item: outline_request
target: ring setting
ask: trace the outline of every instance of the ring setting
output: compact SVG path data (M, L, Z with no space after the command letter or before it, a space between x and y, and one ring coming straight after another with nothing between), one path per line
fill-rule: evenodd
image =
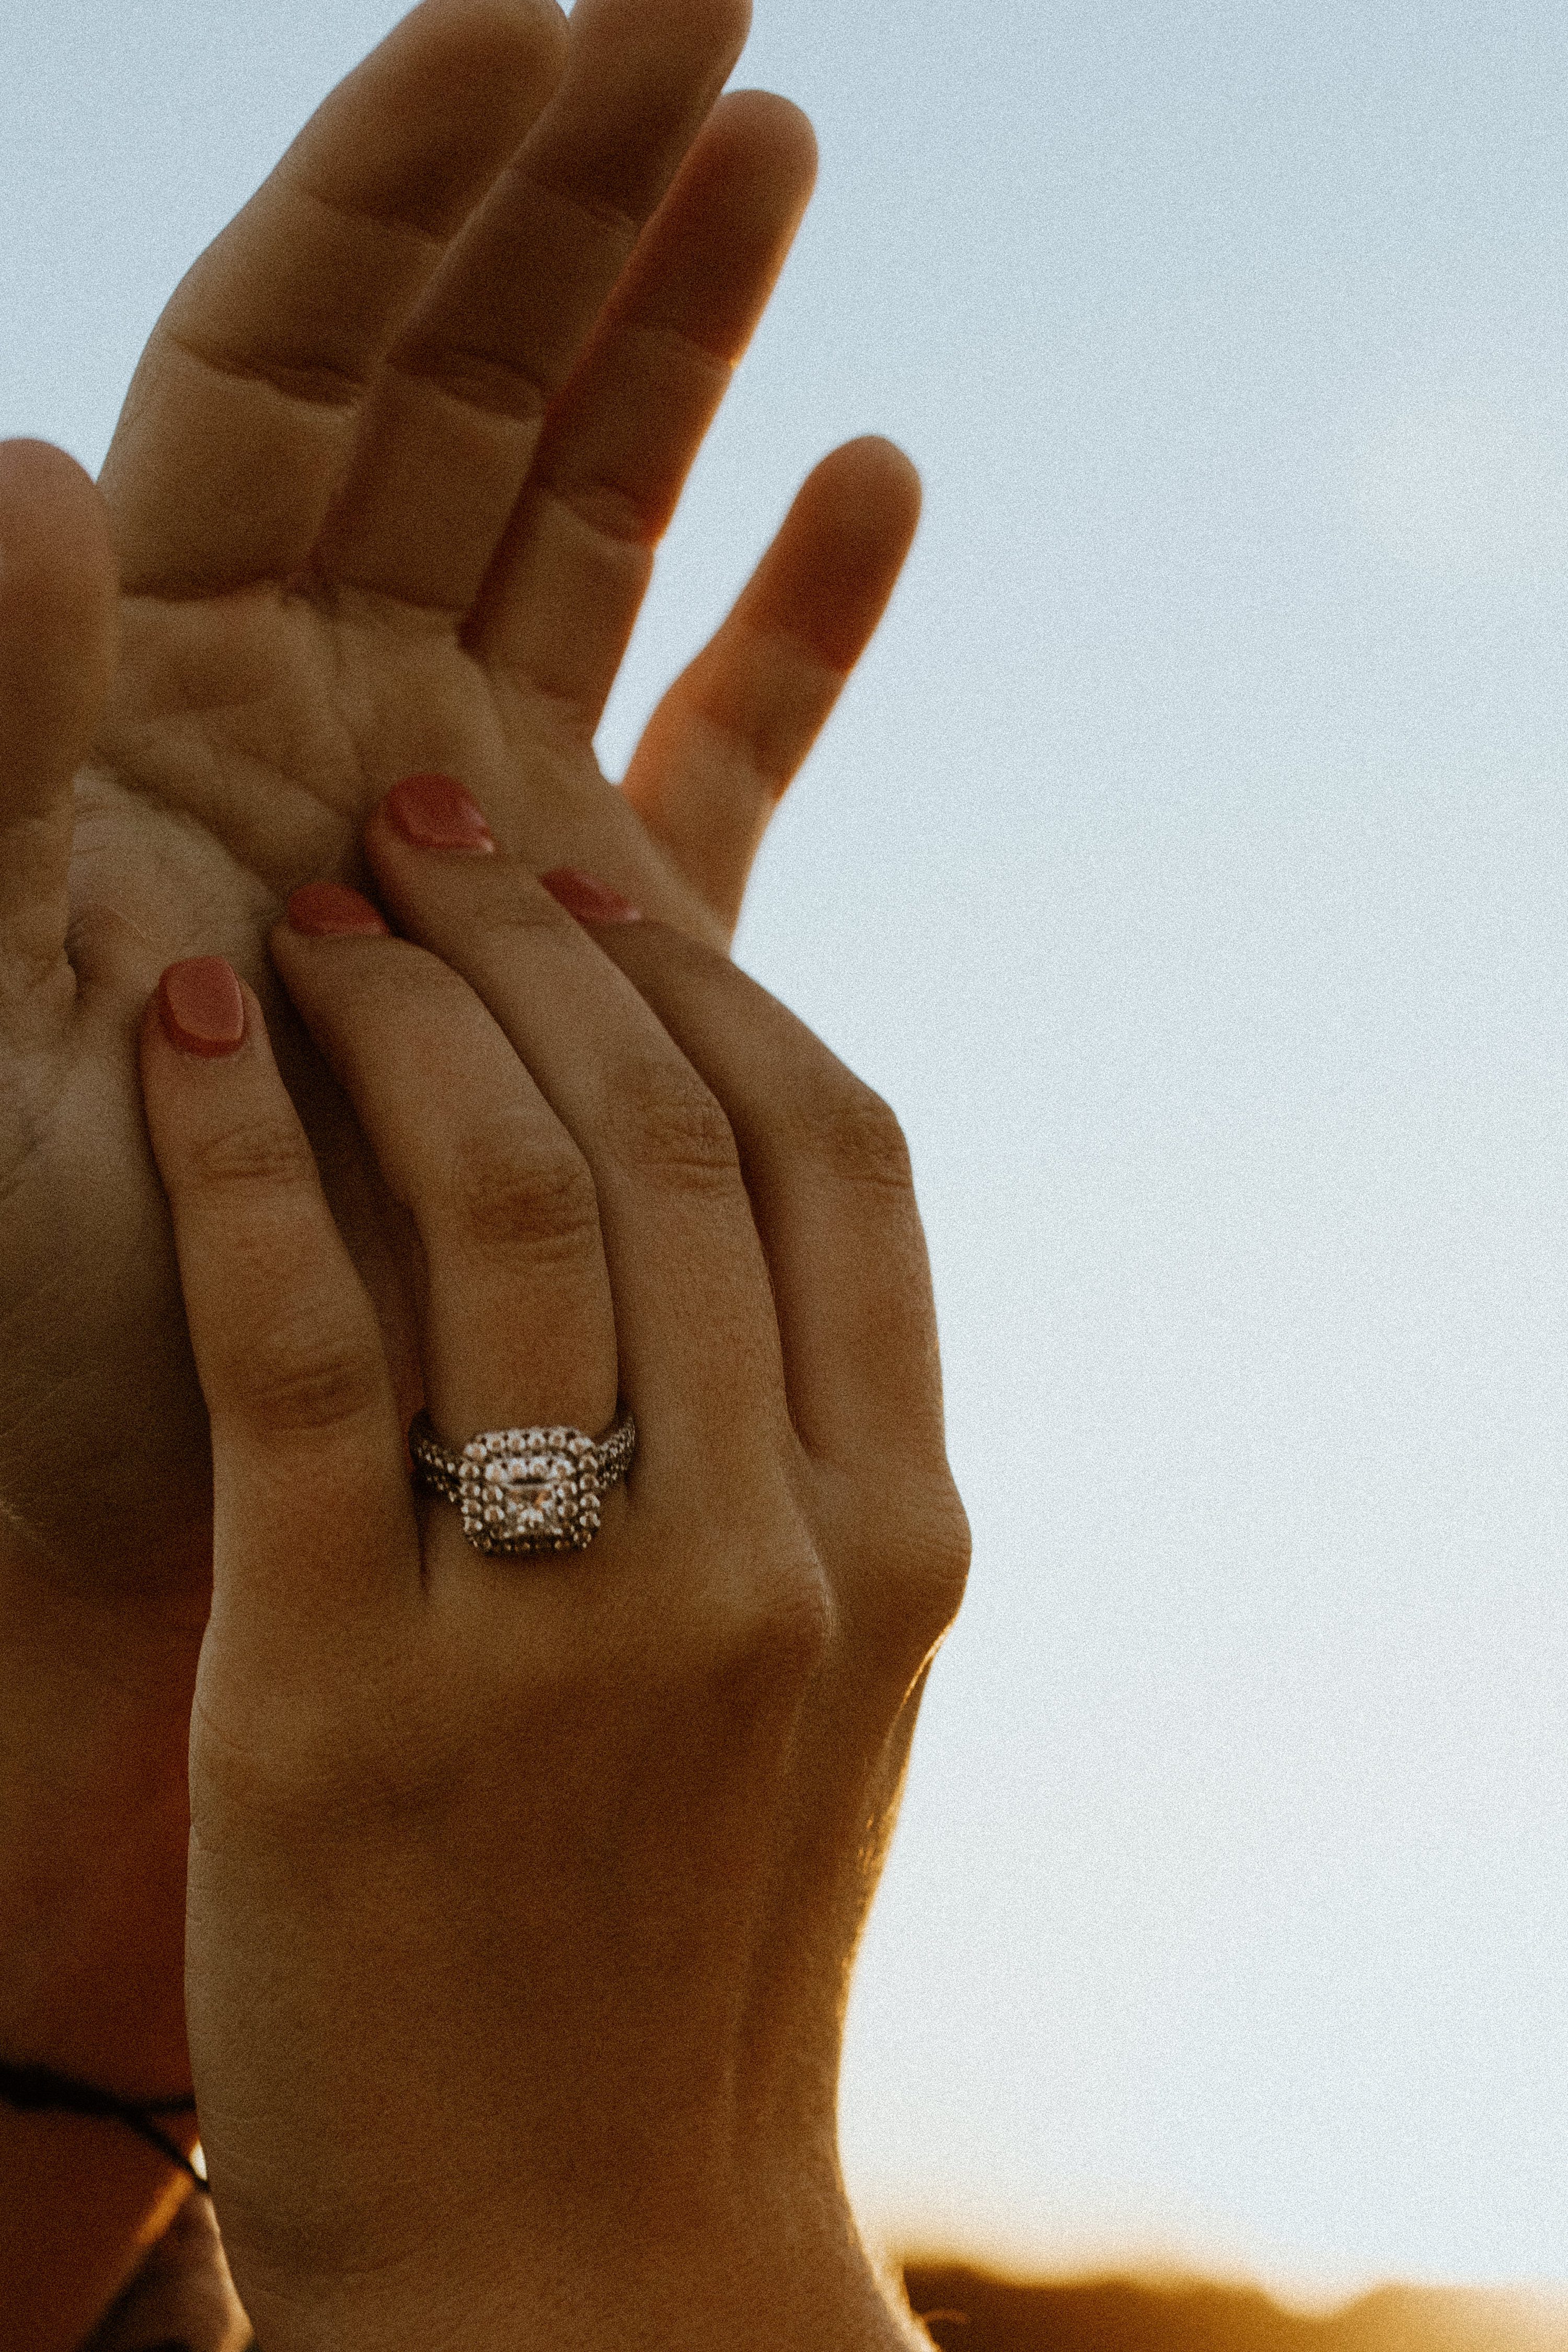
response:
M631 1412L625 1409L600 1440L568 1426L516 1428L479 1433L455 1455L442 1448L427 1412L418 1414L408 1433L416 1486L458 1506L464 1536L474 1548L489 1556L515 1557L585 1549L600 1528L604 1494L626 1475L636 1449L637 1433Z

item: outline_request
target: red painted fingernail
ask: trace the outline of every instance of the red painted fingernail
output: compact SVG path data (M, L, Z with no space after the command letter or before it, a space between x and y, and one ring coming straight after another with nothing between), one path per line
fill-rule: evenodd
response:
M246 1004L237 978L229 964L221 958L200 958L179 962L164 970L158 985L158 1005L163 1028L172 1044L184 1053L212 1058L235 1052L245 1039Z
M637 923L644 919L641 909L617 890L584 870L563 866L540 876L542 884L571 915L582 922L605 925Z
M306 937L386 936L390 928L376 908L358 892L333 880L307 884L292 893L288 903L288 917L291 929Z
M418 774L403 779L389 791L383 804L392 824L408 843L421 848L461 850L482 855L493 854L498 846L478 803L456 778L440 774Z

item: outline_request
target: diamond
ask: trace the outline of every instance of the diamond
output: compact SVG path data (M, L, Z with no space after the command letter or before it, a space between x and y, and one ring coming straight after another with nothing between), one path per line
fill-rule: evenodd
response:
M623 1475L635 1452L635 1432L629 1414L624 1414L605 1438L596 1442L577 1430L561 1427L481 1432L469 1440L458 1458L444 1453L426 1413L420 1415L408 1434L418 1484L460 1506L464 1536L475 1548L491 1557L579 1550L592 1540L602 1521L601 1493Z

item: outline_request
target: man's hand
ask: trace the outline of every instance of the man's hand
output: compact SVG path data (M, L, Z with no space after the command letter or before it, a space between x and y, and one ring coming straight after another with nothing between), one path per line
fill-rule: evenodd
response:
M746 0L580 0L567 29L551 0L426 0L326 102L268 183L179 288L137 374L98 495L66 458L31 444L0 451L0 1170L7 1198L0 1284L0 1505L23 1550L75 1598L160 1612L184 1633L205 1610L210 1534L206 1431L134 1081L132 1034L160 969L182 954L224 952L262 990L342 1223L376 1297L406 1411L418 1402L410 1309L418 1265L328 1076L269 986L262 941L286 892L306 877L359 873L355 839L367 809L405 772L455 769L482 796L509 846L536 866L586 864L694 935L727 939L759 835L880 614L911 535L919 497L910 467L882 442L851 444L816 469L731 615L657 711L620 793L599 775L592 740L680 485L788 248L814 175L810 130L791 106L755 93L716 100L746 34Z

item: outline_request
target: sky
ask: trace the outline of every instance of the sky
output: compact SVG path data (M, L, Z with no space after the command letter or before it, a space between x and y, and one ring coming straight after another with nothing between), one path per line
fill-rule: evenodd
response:
M1568 16L1531 0L1063 6L1043 0L834 7L761 0L738 83L780 89L812 113L824 152L819 193L779 292L692 481L600 741L615 775L662 687L714 625L817 456L868 429L900 440L926 479L923 532L882 635L769 838L739 953L898 1107L911 1139L937 1277L953 1458L976 1537L970 1599L932 1678L903 1819L856 1990L842 2110L847 2169L874 2231L1051 2266L1126 2256L1226 2269L1321 2294L1377 2279L1568 2280ZM160 302L324 92L399 13L382 0L57 0L8 16L0 97L0 431L42 433L95 465Z

